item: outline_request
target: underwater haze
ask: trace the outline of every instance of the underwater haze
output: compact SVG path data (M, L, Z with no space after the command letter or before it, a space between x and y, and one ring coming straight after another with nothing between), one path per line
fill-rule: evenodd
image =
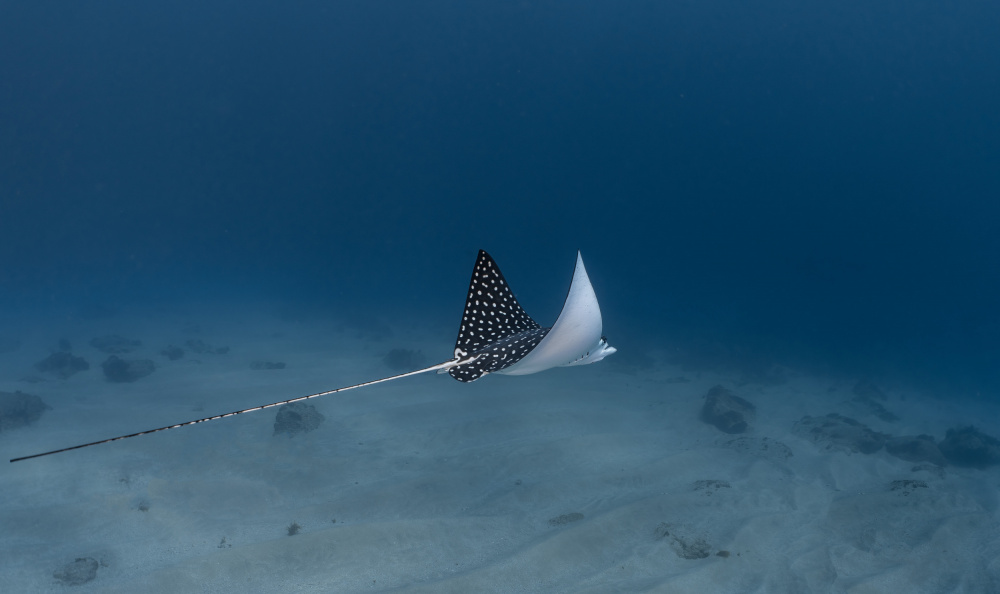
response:
M598 266L612 329L642 350L677 338L760 343L864 366L952 378L966 391L996 390L1000 243L994 230L1000 213L1000 43L992 33L1000 18L996 3L882 2L819 3L655 2L337 2L212 2L155 5L131 2L35 3L3 7L2 178L2 279L6 302L117 303L195 294L233 300L249 294L405 317L454 315L465 265L481 247L524 271L520 291L557 279L578 248Z
M292 437L278 434L274 409L11 465L0 472L7 508L0 516L0 549L10 561L0 578L20 591L55 591L75 582L88 591L275 591L452 591L987 592L1000 590L999 480L1000 428L1000 3L990 0L700 1L295 1L61 2L0 3L0 393L36 395L49 408L33 416L0 406L0 448L8 459L375 379L450 359L473 263L480 248L493 255L526 311L545 327L558 317L580 249L602 307L605 334L619 352L594 365L465 385L433 375L309 401L326 420ZM811 421L830 413L881 438L877 448L817 437ZM701 406L721 400L749 416L744 432L711 425ZM907 457L881 448L905 436Z

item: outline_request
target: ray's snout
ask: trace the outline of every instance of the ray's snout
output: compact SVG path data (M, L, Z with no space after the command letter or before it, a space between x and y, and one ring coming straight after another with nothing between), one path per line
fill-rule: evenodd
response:
M585 355L574 361L569 365L582 365L594 363L603 360L604 358L617 352L617 349L608 343L606 337L602 336L597 345L586 353Z

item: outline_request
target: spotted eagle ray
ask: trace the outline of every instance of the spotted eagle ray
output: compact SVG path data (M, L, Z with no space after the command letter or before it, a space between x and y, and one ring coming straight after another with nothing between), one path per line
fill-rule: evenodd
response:
M447 373L460 382L472 382L488 374L526 375L561 366L585 365L599 361L616 352L603 334L603 323L599 305L580 253L578 251L573 278L560 315L551 327L543 328L524 311L494 260L486 251L480 250L473 271L452 359L429 367L349 386L172 425L12 459L11 463L196 424L301 401L429 372Z

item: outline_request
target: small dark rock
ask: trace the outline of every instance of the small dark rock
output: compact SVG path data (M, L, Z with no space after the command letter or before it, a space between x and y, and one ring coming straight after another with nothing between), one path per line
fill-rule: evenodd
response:
M103 352L110 354L120 354L130 352L141 345L141 341L137 340L127 339L118 335L108 335L95 338L90 341L91 346Z
M286 432L290 437L296 434L308 432L318 428L325 418L322 414L317 411L313 405L300 402L295 402L279 407L274 424L274 436Z
M655 535L657 539L662 539L670 537L670 546L679 557L692 560L706 558L711 554L711 548L705 539L686 533L689 531L682 527L664 523L660 523L655 530Z
M713 425L724 432L732 434L745 432L755 417L755 406L748 401L733 394L722 386L715 386L708 391L705 403L702 408L700 418L703 422Z
M730 556L730 552L726 550L721 550L716 553L716 557L717 556L724 558L728 558Z
M169 345L162 350L160 354L164 356L169 360L173 361L178 360L184 357L184 350L174 345Z
M283 362L254 361L250 365L251 370L269 370L284 369L287 365Z
M421 368L427 366L427 360L422 351L397 348L392 350L383 357L384 364L391 369L403 371Z
M908 496L919 488L929 488L926 482L919 480L914 480L906 479L904 480L895 480L890 483L889 488L890 491L895 491L899 492L904 496Z
M585 516L582 513L574 512L573 513L565 514L550 519L548 522L550 526L561 526L584 519Z
M693 491L702 491L706 495L711 495L721 489L725 488L727 489L732 487L727 481L717 480L696 480L693 485Z
M67 379L79 371L89 370L89 365L86 360L81 357L74 356L70 353L65 351L59 351L52 354L35 364L35 367L38 371L52 375L61 379Z
M692 560L705 558L710 555L711 547L704 539L699 538L689 539L684 539L675 537L671 545L674 550L679 557Z
M973 427L969 427L948 429L944 440L939 445L940 451L948 461L956 466L983 469L1000 463L1000 441L993 437L984 433Z
M292 536L298 534L302 528L297 522L293 521L287 528L286 527L288 536Z
M99 565L98 561L89 557L78 558L73 562L67 564L53 573L53 577L67 585L80 585L91 581L96 578Z
M13 393L5 392L0 392L0 432L29 425L37 421L47 409L51 408L43 402L40 397L18 391Z
M827 450L840 449L867 454L871 454L881 449L888 436L872 430L856 420L834 413L821 417L805 416L794 425L792 431L799 436L810 440Z
M200 339L190 339L185 342L185 345L192 351L199 354L227 354L230 349L228 346L222 347L214 347L206 343Z
M124 360L112 354L106 361L102 363L104 374L107 380L113 382L132 382L149 375L155 370L155 363L151 360L146 359L136 360Z
M947 461L941 452L933 437L928 435L919 435L915 436L902 436L890 438L885 442L886 451L891 455L910 462L930 462L939 466L947 466Z

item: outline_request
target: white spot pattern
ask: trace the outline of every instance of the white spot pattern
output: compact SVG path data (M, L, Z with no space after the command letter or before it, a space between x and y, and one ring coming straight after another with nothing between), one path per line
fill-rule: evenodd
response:
M500 370L514 364L534 349L549 330L538 325L520 306L495 262L487 252L480 250L471 279L466 303L455 348L455 357L460 358L472 354L483 354L471 363L451 368L448 373L458 381L471 382L486 374Z

